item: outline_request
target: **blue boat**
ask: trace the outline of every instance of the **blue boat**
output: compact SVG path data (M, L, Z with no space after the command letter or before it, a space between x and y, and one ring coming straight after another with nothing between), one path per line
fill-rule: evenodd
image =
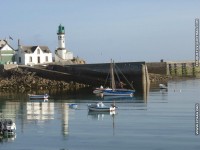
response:
M114 89L112 90L104 90L103 93L104 96L128 96L132 97L133 95L134 90L124 89Z
M49 97L49 95L47 94L42 95L28 94L30 100L31 99L48 99Z
M111 59L110 73L111 77L111 89L103 89L103 96L131 96L132 98L134 91L135 93L135 90L129 89L123 89L125 88L120 89L116 89L115 79L114 74L114 61L113 63Z
M69 103L69 108L73 109L77 109L78 107L78 105L73 103L71 103L70 105Z
M88 109L89 111L104 112L110 112L115 111L116 106L114 104L110 106L110 107L105 105L101 102L99 102L95 104L88 104Z

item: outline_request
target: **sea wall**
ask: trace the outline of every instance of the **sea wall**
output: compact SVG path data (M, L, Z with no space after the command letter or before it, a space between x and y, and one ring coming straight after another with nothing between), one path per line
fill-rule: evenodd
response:
M167 63L165 62L148 62L146 63L148 70L149 73L160 74L167 75Z
M168 76L177 77L200 77L200 67L196 67L193 61L169 61L167 62L155 62L145 63L147 64L148 72L154 74L159 74Z

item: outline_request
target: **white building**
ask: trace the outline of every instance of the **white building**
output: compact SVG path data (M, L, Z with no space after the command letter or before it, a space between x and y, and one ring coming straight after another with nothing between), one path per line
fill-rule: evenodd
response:
M34 65L39 64L51 63L52 61L52 54L48 47L46 46L21 46L18 41L18 49L16 55L16 60L19 65L32 65L30 66Z
M59 25L57 34L58 36L58 47L55 51L55 62L60 62L68 60L72 60L73 58L73 53L66 49L65 46L65 31L64 26L60 25Z

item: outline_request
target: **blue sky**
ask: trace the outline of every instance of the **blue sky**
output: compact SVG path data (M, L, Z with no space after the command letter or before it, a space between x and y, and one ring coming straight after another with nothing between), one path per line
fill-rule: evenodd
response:
M33 0L5 0L1 2L1 11L0 16L1 20L0 27L0 38L3 39L10 36L14 39L10 43L15 49L17 46L17 39L21 40L22 45L47 45L53 53L57 46L57 29L60 23L65 26L66 38L66 47L75 54L73 55L85 59L87 63L109 62L112 57L116 62L131 61L159 61L163 59L167 61L194 60L194 51L195 47L194 38L194 19L200 17L200 0Z

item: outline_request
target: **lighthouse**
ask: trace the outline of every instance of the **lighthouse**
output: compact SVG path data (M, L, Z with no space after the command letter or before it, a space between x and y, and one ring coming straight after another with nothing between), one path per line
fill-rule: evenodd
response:
M58 36L58 48L63 49L65 49L65 31L64 26L60 25L59 25L57 34Z
M58 41L58 47L55 51L55 61L58 62L69 60L73 59L73 53L66 49L65 44L65 29L63 25L62 27L61 23L58 27L58 33L57 31Z

